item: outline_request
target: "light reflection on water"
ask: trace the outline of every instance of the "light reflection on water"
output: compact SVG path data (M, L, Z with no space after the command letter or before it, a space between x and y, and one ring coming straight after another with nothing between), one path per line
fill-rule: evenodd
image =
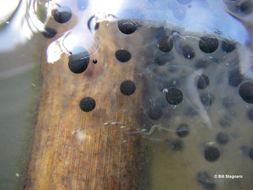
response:
M244 26L237 20L228 14L227 13L224 8L224 4L222 0L209 1L207 0L195 0L189 5L183 5L178 3L177 0L161 1L152 1L148 2L145 0L137 1L131 0L127 1L119 0L102 1L97 0L89 1L80 1L85 3L86 10L73 13L78 18L75 26L67 31L69 34L68 39L64 37L58 40L66 40L65 44L71 49L78 44L75 43L84 44L87 46L87 50L94 43L92 40L92 35L88 32L85 24L91 16L96 15L97 22L110 19L107 15L113 15L119 19L139 19L148 21L151 23L159 23L163 25L171 25L184 28L187 32L208 33L214 33L218 34L222 37L237 41L243 44L248 40L249 36L248 32ZM0 32L0 38L1 42L0 47L0 52L10 51L20 44L23 44L30 40L35 33L43 31L48 19L42 20L42 16L49 18L51 11L61 4L69 5L74 4L69 0L45 1L27 0L23 0L13 17L2 26Z

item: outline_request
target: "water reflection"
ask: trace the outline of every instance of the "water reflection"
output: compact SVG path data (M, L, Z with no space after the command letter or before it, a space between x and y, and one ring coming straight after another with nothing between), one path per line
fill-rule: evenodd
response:
M101 1L97 0L90 1L86 0L79 0L75 3L69 0L40 1L32 0L23 0L20 5L14 16L3 25L0 32L0 41L1 39L0 51L9 51L14 48L19 44L24 44L26 41L31 39L34 33L41 31L43 31L53 10L59 8L59 6L64 5L68 6L75 11L73 14L78 19L74 27L67 31L69 40L65 39L67 46L71 46L70 49L77 45L83 44L89 48L93 44L92 35L90 35L84 23L87 23L89 18L95 15L98 21L108 20L111 18L106 15L114 15L119 19L123 18L136 19L144 19L148 21L162 24L170 27L170 25L182 27L185 30L191 32L204 33L214 33L239 42L244 44L248 38L248 33L244 26L237 20L225 12L223 0L210 1L212 0L200 0L188 1L188 3L183 3L177 0L170 0L164 1L160 0L152 1L142 0L137 2L133 0L126 1L120 0ZM76 43L78 35L79 44ZM72 40L72 44L68 42ZM82 37L84 33L86 36Z

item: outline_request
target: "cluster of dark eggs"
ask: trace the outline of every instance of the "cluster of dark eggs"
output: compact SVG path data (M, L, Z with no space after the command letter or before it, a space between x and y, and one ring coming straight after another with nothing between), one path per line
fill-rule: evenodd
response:
M245 79L238 68L235 68L229 71L227 79L230 87L238 89L238 94L245 103L252 104L253 102L253 82ZM205 35L198 39L198 48L205 55L209 55L215 52L220 46L223 53L228 54L232 52L236 49L236 44L230 41L226 40L219 41L216 37ZM72 54L70 55L68 65L71 72L77 74L85 72L90 62L90 56L87 50L81 47L72 51ZM211 106L215 100L214 94L207 92L201 92L210 85L211 85L211 81L207 75L208 74L201 74L197 79L195 85L200 92L200 102L206 107ZM163 98L167 105L175 106L183 103L185 95L180 87L174 85L170 85L162 90ZM181 151L184 146L182 139L186 137L190 134L190 127L187 123L182 123L177 126L175 133L179 139L173 140L166 140L166 142L174 151ZM215 162L220 158L221 152L218 146L214 145L206 145L203 151L203 157L208 162ZM120 32L124 35L130 35L138 30L138 24L130 20L120 20L117 24ZM157 40L157 47L159 51L165 54L171 52L174 46L172 38L166 35L158 38ZM61 7L54 11L53 14L55 21L62 24L67 22L72 18L71 10L66 7ZM121 82L118 88L122 95L129 96L129 97L135 93L136 89L136 85L134 81L127 79ZM211 189L215 187L216 185L211 176L205 171L200 171L197 175L197 180L206 188ZM85 112L90 112L96 108L96 102L93 97L87 96L82 99L79 105L81 110ZM118 49L114 55L118 62L122 64L127 64L132 58L132 54L127 49ZM189 61L194 59L197 55L193 47L188 44L183 44L180 51L182 57ZM149 119L157 121L162 117L162 109L158 106L153 106L147 112ZM220 132L216 134L215 140L218 145L225 146L231 139L230 135L224 132ZM45 28L44 37L51 38L57 34L56 30L49 28ZM195 69L204 69L208 67L209 63L203 61L194 63ZM164 60L158 57L155 62L158 67L166 64ZM253 109L249 109L247 113L249 119L253 121ZM247 152L249 158L253 160L253 148L249 148ZM222 103L227 107L231 106L231 102L225 101ZM189 0L180 0L181 3L189 2ZM98 60L94 59L92 63L97 64ZM223 121L222 125L227 125L226 121Z

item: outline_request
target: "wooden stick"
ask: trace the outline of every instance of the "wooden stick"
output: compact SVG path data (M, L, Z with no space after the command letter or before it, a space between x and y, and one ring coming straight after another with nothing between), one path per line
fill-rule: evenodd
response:
M121 64L115 59L114 53L119 47L128 48L128 41L132 46L141 43L141 32L131 39L130 43L128 38L118 38L115 41L115 33L119 33L116 25L105 23L100 25L97 35L97 41L99 48L93 56L99 61L96 65L90 62L87 70L81 74L73 74L68 67L68 58L66 55L62 56L61 60L54 64L46 64L46 60L43 58L41 65L43 80L42 87L42 91L38 113L37 123L35 127L33 147L30 165L29 164L28 178L25 189L34 190L109 190L118 189L123 190L138 189L140 184L141 177L140 172L140 148L141 144L139 135L132 135L140 125L141 91L141 82L137 80L136 69L136 65L132 59L127 64ZM135 93L130 96L123 95L120 91L120 83L125 80L134 80L137 87ZM93 97L96 102L96 106L94 110L90 112L84 112L80 109L79 104L80 100L87 96Z

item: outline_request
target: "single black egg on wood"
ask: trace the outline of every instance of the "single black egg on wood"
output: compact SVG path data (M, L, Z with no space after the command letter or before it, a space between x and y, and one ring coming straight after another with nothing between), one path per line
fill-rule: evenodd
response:
M86 112L90 112L91 111L95 108L96 104L95 100L91 97L86 97L81 100L79 105L82 111Z
M81 47L78 47L73 50L72 49L72 53L69 57L69 60L68 65L70 70L74 73L78 74L83 72L87 69L90 59L90 58L89 54L87 50Z
M121 50L117 50L115 53L115 57L117 58L117 60L123 63L127 62L131 59L131 55L129 51L123 49L119 49Z
M119 20L118 23L118 27L121 32L127 35L134 33L137 29L137 25L134 21L128 20Z
M136 90L136 86L134 82L130 80L126 80L122 82L120 86L120 89L121 93L127 96L128 96L132 95L135 91Z

